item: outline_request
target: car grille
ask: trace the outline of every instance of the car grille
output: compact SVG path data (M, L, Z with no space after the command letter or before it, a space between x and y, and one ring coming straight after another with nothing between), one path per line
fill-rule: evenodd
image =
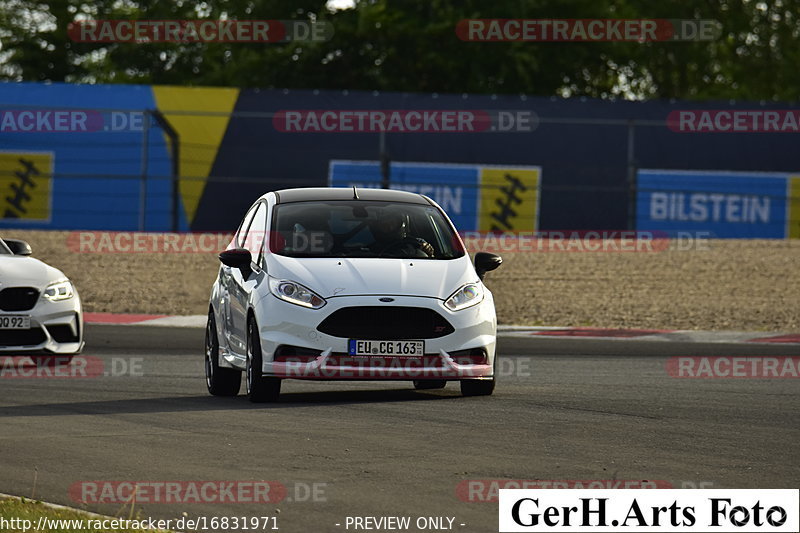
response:
M35 305L39 296L39 291L31 287L12 287L0 290L0 310L7 311L23 311L32 309Z
M427 339L442 337L453 332L454 328L447 320L434 310L423 308L383 306L346 307L334 312L319 324L318 331L336 337L370 340Z
M0 346L35 346L43 343L46 339L45 333L41 328L38 327L25 330L0 330Z
M379 357L371 356L367 357L351 356L348 354L341 354L333 353L327 361L327 366L346 366L370 368L374 369L381 368L400 368L410 370L424 368L444 368L444 361L439 355L415 356L383 356Z

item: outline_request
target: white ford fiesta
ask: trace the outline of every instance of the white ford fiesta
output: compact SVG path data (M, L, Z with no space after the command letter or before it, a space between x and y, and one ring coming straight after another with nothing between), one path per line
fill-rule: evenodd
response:
M212 395L229 396L238 394L243 371L248 396L253 402L277 401L283 379L348 380L408 380L418 389L443 388L448 381L460 381L462 395L491 395L495 384L496 315L492 295L482 282L485 273L500 266L500 256L478 252L473 265L451 221L437 204L423 195L384 189L306 188L269 192L257 200L247 212L227 250L220 254L222 264L211 294L206 334L205 365L207 388Z
M69 356L79 353L83 347L83 318L81 302L76 289L61 271L31 257L31 247L24 241L13 239L0 239L0 355L31 354L53 354Z

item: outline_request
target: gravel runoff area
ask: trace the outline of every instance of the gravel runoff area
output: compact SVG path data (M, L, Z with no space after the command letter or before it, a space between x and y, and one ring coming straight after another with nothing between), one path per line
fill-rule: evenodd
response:
M800 284L795 277L800 261L800 240L705 240L688 250L681 250L675 241L666 250L653 252L577 252L549 251L501 253L505 263L485 280L495 298L499 323L546 326L585 326L638 328L764 331L800 331ZM34 256L59 268L76 283L87 312L172 314L205 314L211 285L220 266L214 253L83 253L76 251L76 232L3 230L2 237L26 239L33 248Z

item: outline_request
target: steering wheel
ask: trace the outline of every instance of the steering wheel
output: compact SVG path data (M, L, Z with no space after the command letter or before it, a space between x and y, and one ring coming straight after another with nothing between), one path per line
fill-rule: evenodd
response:
M429 254L422 249L426 245L431 246L424 239L412 237L406 237L391 242L384 246L380 251L378 255L381 257L390 252L398 249L409 244L413 245L417 250L421 250L429 257L433 257L433 255Z

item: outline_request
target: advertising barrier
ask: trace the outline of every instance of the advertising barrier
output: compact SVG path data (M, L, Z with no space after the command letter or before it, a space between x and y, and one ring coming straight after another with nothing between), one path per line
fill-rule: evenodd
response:
M469 165L452 163L425 163L406 162L390 164L391 189L403 190L428 196L442 207L460 231L506 232L534 231L538 229L538 206L541 176L541 168L536 166ZM335 160L330 163L329 186L379 188L382 180L380 161L341 161Z
M379 159L391 162L390 184L432 196L451 215L460 231L501 232L641 231L706 232L725 238L800 237L800 179L794 154L797 110L780 102L695 102L658 100L631 102L533 96L201 87L44 83L0 83L0 228L122 232L231 232L254 200L270 190L354 183L380 187ZM724 171L656 171L667 167L687 169L729 169Z
M756 238L779 239L798 236L800 232L800 188L798 176L786 173L759 173L753 172L658 170L643 169L638 171L637 180L636 225L638 230L657 230L675 236L681 232L707 231L711 238Z

